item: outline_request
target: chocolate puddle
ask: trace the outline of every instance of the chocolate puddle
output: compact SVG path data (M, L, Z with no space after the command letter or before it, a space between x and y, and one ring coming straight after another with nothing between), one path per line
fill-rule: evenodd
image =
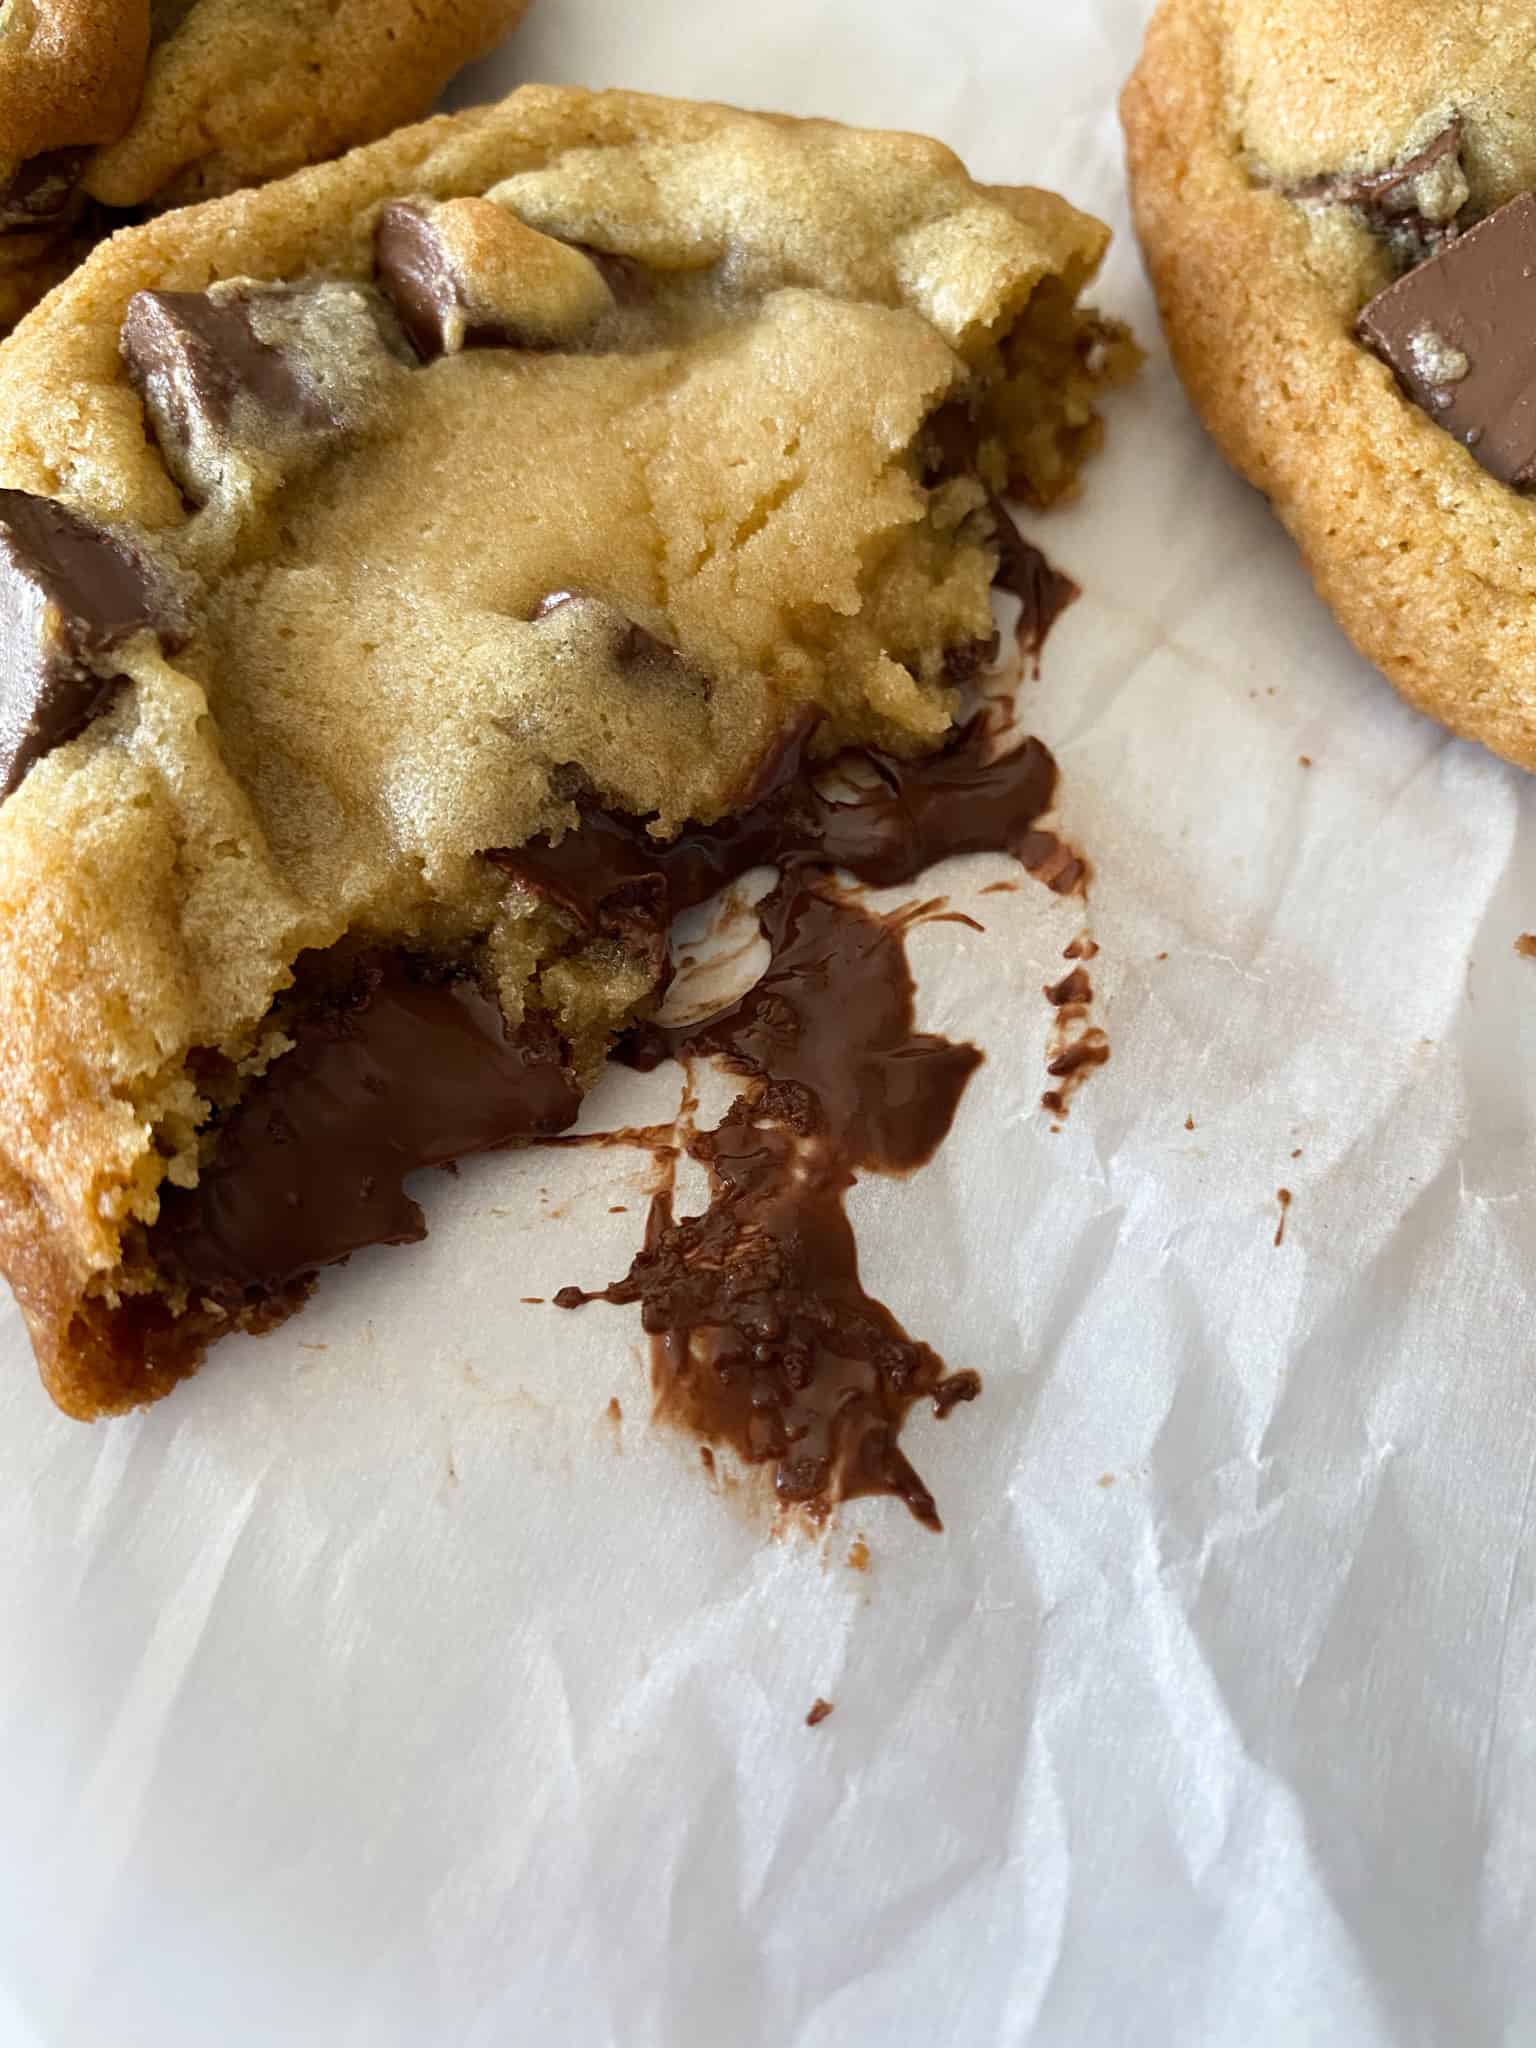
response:
M746 1080L744 1091L715 1130L689 1133L684 1149L708 1174L709 1203L700 1215L677 1218L669 1188L652 1197L644 1244L625 1276L601 1289L562 1288L555 1303L570 1310L595 1300L638 1306L651 1346L657 1412L753 1464L771 1464L780 1502L823 1514L838 1500L890 1493L931 1529L942 1527L933 1496L897 1442L906 1414L925 1397L941 1418L981 1392L975 1372L955 1372L864 1289L845 1197L861 1171L908 1174L930 1158L949 1130L980 1050L917 1030L905 932L933 907L919 904L882 917L830 882L832 864L884 885L908 881L950 852L1006 850L1060 887L1083 872L1035 822L1054 798L1055 765L1036 741L989 761L984 720L973 720L943 754L914 764L864 757L879 778L847 800L827 798L810 783L801 752L780 760L778 785L743 818L663 847L643 843L636 823L605 816L598 832L497 858L594 927L653 904L675 912L721 885L721 860L778 861L781 880L756 911L771 959L758 983L712 1019L677 1027L648 1024L631 1033L620 1055L647 1069L668 1058L714 1057Z

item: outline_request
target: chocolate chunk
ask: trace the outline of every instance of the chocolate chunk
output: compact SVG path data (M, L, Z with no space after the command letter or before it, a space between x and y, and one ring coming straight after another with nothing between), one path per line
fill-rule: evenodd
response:
M11 795L35 760L82 731L107 703L122 678L112 657L141 630L154 630L169 650L182 645L186 630L180 602L168 578L134 541L80 517L55 501L13 489L0 490L0 798Z
M233 449L251 441L281 446L313 437L332 438L347 424L330 394L323 390L293 348L262 338L257 321L276 312L300 310L313 294L345 287L223 284L206 293L138 292L129 302L119 342L131 379L140 394L167 467L194 502L204 503L213 495Z
M493 201L473 197L444 201L428 210L404 201L384 206L375 228L374 256L378 284L393 305L418 356L426 363L466 348L500 346L539 350L567 344L613 306L618 295L594 254L539 232Z
M1520 490L1536 485L1536 194L1522 194L1378 295L1359 316L1358 336L1393 369L1405 390L1435 421L1462 442L1494 476Z
M558 1033L547 1020L531 1017L515 1032L506 1027L499 1007L470 977L435 978L400 954L374 954L360 962L350 988L304 1005L289 1032L296 1043L253 1084L219 1132L214 1158L193 1190L167 1189L151 1243L162 1272L184 1280L193 1293L234 1307L281 1291L301 1275L371 1244L414 1242L426 1235L422 1211L403 1191L406 1174L521 1139L553 1135L574 1121L581 1098Z
M76 206L79 182L89 151L81 148L67 148L44 153L23 162L0 192L0 235L44 230L61 226L69 219Z
M374 254L378 283L392 303L410 342L423 361L431 361L459 345L492 339L482 330L471 330L467 323L467 303L441 240L422 210L401 201L383 207L375 229ZM455 326L462 328L462 341L455 336Z

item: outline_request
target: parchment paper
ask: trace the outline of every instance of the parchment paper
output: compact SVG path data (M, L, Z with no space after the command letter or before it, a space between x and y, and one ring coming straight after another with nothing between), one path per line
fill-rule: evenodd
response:
M1138 42L1143 0L782 0L761 9L706 0L540 0L526 31L473 88L538 76L706 95L940 133L986 178L1054 183L1121 233L1099 296L1154 348L1078 504L1034 529L1087 592L1056 635L1024 718L1060 756L1065 827L1094 857L1095 974L1115 1052L1057 1135L1038 1111L1047 980L1081 915L1038 889L981 897L1003 862L956 863L934 881L989 928L917 933L925 1020L988 1048L952 1142L916 1181L856 1191L868 1277L913 1329L986 1378L980 1403L910 1435L948 1524L934 1539L891 1501L854 1506L826 1545L771 1539L749 1492L711 1492L692 1445L652 1429L631 1314L523 1304L624 1270L642 1220L644 1160L598 1149L485 1161L430 1186L431 1242L356 1259L282 1335L223 1347L203 1376L151 1414L87 1431L47 1407L10 1309L0 1331L0 2036L18 2048L621 2044L621 2048L1513 2042L1535 2039L1532 1493L1536 1416L1526 1305L1536 1269L1536 968L1512 944L1536 919L1536 784L1411 716L1344 646L1267 513L1206 446L1168 371L1126 225L1113 97ZM589 1126L661 1114L676 1098L667 1073L605 1088Z

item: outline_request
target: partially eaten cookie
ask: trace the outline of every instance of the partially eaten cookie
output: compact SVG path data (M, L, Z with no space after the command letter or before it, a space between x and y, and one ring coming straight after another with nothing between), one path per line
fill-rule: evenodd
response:
M1096 396L1131 360L1130 343L1077 303L1107 233L1052 194L980 186L935 142L626 95L529 88L497 107L411 129L316 172L141 228L100 249L0 359L0 955L0 1251L54 1399L86 1418L161 1395L227 1330L267 1328L300 1304L318 1268L363 1245L422 1234L404 1178L416 1168L565 1128L618 1032L650 1014L667 983L666 910L641 859L595 896L564 882L607 819L631 847L755 816L791 742L821 759L855 743L911 759L952 739L961 686L991 649L1004 490L1047 502L1068 488L1097 435Z

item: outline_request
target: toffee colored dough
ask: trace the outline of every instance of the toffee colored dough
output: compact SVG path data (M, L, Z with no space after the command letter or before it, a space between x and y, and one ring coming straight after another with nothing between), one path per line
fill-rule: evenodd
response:
M222 1328L267 1326L303 1293L305 1275L239 1303L200 1294L194 1262L158 1256L162 1184L189 1189L254 1127L239 1104L313 1037L303 991L362 952L472 976L522 1043L558 1046L558 1069L589 1085L617 1032L648 1013L665 978L665 947L621 917L584 921L484 856L569 833L594 801L669 837L750 807L788 736L814 723L817 758L861 742L907 758L944 743L958 707L954 655L988 643L1001 536L994 494L1009 486L1044 503L1068 487L1098 432L1095 398L1135 350L1077 303L1107 232L1049 193L977 186L938 143L629 95L529 87L501 105L423 125L296 178L147 224L102 246L0 354L0 485L49 498L163 568L185 605L175 647L148 630L111 651L120 682L82 732L32 760L0 819L0 1260L25 1308L49 1390L75 1415L126 1408L167 1389ZM375 270L380 214L402 200L432 224L453 257L456 302L492 309L512 339L421 356L400 325L398 255ZM951 400L974 422L968 466L934 474L928 421ZM439 1156L417 1132L400 1157Z
M456 69L493 46L520 19L528 0L284 0L281 6L242 0L12 0L0 9L0 333L17 320L99 239L126 217L236 190L330 158L424 114Z
M1440 0L1404 7L1391 0L1163 0L1122 103L1136 217L1175 360L1195 406L1231 463L1266 494L1298 543L1320 591L1354 642L1419 710L1527 768L1536 768L1536 505L1484 466L1498 444L1456 438L1457 407L1423 407L1355 330L1366 308L1413 265L1536 186L1536 74L1529 9ZM1424 386L1453 390L1463 368L1448 336L1427 337ZM1419 162L1411 195L1388 174Z

